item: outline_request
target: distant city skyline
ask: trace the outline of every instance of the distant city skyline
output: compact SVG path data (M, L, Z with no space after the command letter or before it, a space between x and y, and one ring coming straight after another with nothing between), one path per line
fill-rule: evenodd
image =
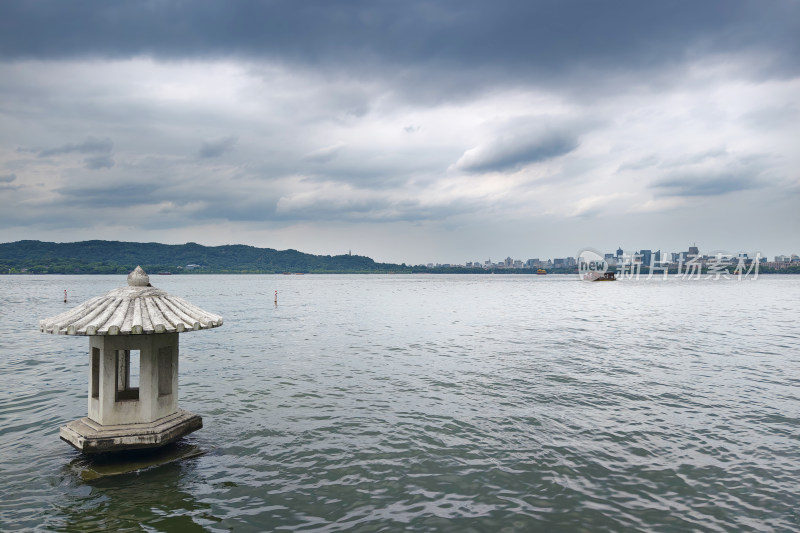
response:
M792 263L800 263L800 255L796 253L779 254L774 256L768 256L758 251L743 251L704 250L694 244L683 250L676 251L657 249L626 249L620 246L615 250L607 252L600 251L601 255L608 259L612 256L616 260L622 258L627 261L635 260L644 265L651 265L651 260L677 262L686 260L693 257L706 257L713 258L721 255L733 257L742 256L750 260L758 258L760 262L775 263L779 262ZM459 266L470 267L537 268L549 265L554 267L559 266L572 267L577 265L577 255L567 255L555 257L534 257L525 259L509 256L500 260L492 260L490 256L485 260L477 260L449 263L431 262L418 264L430 267L450 267Z
M205 245L242 244L330 255L352 252L390 263L464 262L481 257L567 257L586 246L611 250L626 242L638 248L682 249L688 239L713 249L760 251L768 257L800 250L800 39L800 3L792 1L566 2L351 2L121 2L0 2L0 242L34 239L67 242L96 239Z

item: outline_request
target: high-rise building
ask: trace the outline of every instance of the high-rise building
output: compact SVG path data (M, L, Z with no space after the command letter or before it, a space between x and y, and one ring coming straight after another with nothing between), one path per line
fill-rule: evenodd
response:
M639 255L640 253L641 259L641 264L646 266L650 266L652 263L651 264L652 256L652 251L648 249L649 250L640 250Z

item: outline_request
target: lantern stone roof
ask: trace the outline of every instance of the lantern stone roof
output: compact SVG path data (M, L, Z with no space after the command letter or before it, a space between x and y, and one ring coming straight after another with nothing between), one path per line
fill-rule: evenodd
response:
M93 298L70 310L50 318L40 320L40 330L45 333L82 336L109 335L127 335L182 332L219 327L224 323L222 317L205 311L178 297L170 296L164 291L151 286L147 274L138 266L128 277L128 286L113 290L104 295Z

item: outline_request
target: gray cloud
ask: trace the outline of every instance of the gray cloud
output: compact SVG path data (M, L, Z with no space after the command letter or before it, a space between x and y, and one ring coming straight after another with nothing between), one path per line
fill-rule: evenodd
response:
M16 175L14 174L8 174L6 175L0 175L0 183L10 183L16 180Z
M656 166L659 162L659 158L654 155L651 155L632 161L624 163L618 167L617 172L622 172L628 170L640 170Z
M113 148L113 143L110 138L100 139L89 137L81 143L70 143L54 148L41 150L36 154L40 158L44 158L62 154L75 153L85 154L100 153L110 153Z
M207 0L160 2L147 4L93 0L66 3L56 0L34 2L0 2L0 57L8 59L83 57L127 58L148 55L167 59L191 57L202 59L235 57L273 59L314 68L331 67L352 72L402 72L427 85L453 73L472 72L471 81L488 87L508 79L572 76L577 72L600 72L660 69L697 55L724 52L768 52L771 57L761 75L796 74L800 69L800 4L789 0L777 0L765 5L744 0L657 2L622 1L610 3L546 0L536 2L445 0L434 4L421 0L397 3L308 1L300 7L292 1L223 3ZM413 76L421 68L428 76Z
M108 155L98 155L100 156L89 157L84 160L84 164L86 169L94 169L109 168L113 167L115 163L112 158Z
M344 147L343 143L338 143L331 146L321 148L306 155L303 159L307 161L318 163L327 163L334 159Z
M686 197L705 196L717 196L739 191L759 188L765 186L758 178L730 173L723 173L717 175L705 176L701 175L693 176L674 177L660 180L652 186L658 190L658 196L682 196Z
M768 130L782 127L790 124L797 123L800 118L800 111L795 103L777 106L766 107L746 114L744 118L748 123L754 127Z
M651 155L641 158L637 160L624 163L618 167L617 172L622 172L628 170L640 170L648 168L656 167L660 169L665 169L695 165L708 160L721 159L726 159L729 155L728 151L722 148L714 148L697 153L688 153L677 157L661 158Z
M515 136L503 136L485 145L478 146L465 152L454 166L463 171L473 173L482 173L517 169L529 164L546 160L566 154L576 149L579 145L577 136L573 133L562 131L547 131L543 133L533 135L527 134L519 134Z
M340 198L331 200L321 198L316 202L306 205L289 209L283 209L279 206L274 216L276 220L289 221L306 221L310 219L315 219L327 221L339 221L377 223L387 223L400 221L411 222L418 222L448 219L446 218L476 210L476 205L461 201L453 201L446 205L428 206L423 205L419 198L410 198L399 200L393 200L387 197L378 198L349 198L344 201Z
M38 228L76 228L61 235L70 238L105 238L108 226L148 230L151 239L162 239L164 227L230 239L272 239L288 226L306 228L281 235L302 250L301 234L373 235L377 258L419 253L415 243L400 251L398 234L374 229L374 222L395 222L398 232L428 224L431 251L460 242L473 260L475 230L493 228L488 243L514 244L509 227L549 228L562 244L569 213L594 216L593 224L640 209L638 223L619 219L611 232L621 238L648 227L664 209L680 210L681 219L703 227L735 205L781 206L790 218L779 224L760 218L752 227L783 241L794 239L797 153L790 140L796 136L800 4L779 0L764 5L740 0L599 3L587 0L485 3L474 0L379 2L208 1L122 2L38 0L34 2L0 2L0 173L5 203L0 213L0 234L27 239ZM706 198L702 212L690 210L682 197ZM743 153L769 153L769 160L749 160ZM569 248L585 245L585 227Z
M62 201L73 207L106 208L110 207L117 208L124 208L157 203L159 199L157 183L138 182L133 184L126 183L120 184L109 183L84 186L80 185L60 188L56 191L63 197L58 202Z
M670 170L667 175L654 182L650 187L656 191L656 196L666 197L705 197L726 195L733 192L763 188L775 184L775 178L771 174L776 162L774 156L762 153L740 154L734 156L724 149L714 148L703 152L693 153L678 157L666 158L658 168L674 169L684 167L680 170Z
M217 158L233 150L239 139L235 136L229 136L213 140L203 142L198 152L199 157L204 158Z
M659 163L659 168L672 168L698 164L708 160L721 159L725 159L729 155L726 149L720 148L715 148L697 153L690 153L677 157L669 158L664 160Z
M99 139L92 137L88 137L81 143L68 143L55 148L39 150L36 152L38 158L47 158L60 155L75 153L87 155L94 154L84 159L84 167L88 169L95 170L105 168L111 168L115 164L111 156L113 148L113 143L110 138Z

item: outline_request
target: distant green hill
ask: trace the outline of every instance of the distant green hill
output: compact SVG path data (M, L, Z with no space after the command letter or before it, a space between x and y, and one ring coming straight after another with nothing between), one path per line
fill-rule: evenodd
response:
M367 257L355 255L322 256L303 253L295 250L279 250L241 245L231 245L210 247L192 243L177 245L96 240L71 243L58 243L27 240L9 243L0 243L0 273L39 273L94 274L126 273L140 264L147 272L196 273L267 273L298 272L309 273L384 272L409 270L405 265L378 263Z

